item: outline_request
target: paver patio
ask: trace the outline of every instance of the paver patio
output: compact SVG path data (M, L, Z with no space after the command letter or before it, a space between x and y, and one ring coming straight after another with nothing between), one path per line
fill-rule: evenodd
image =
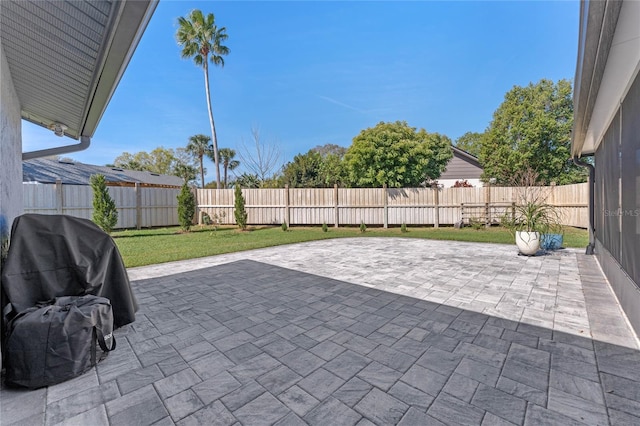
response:
M72 381L33 391L1 388L0 424L157 425L225 424L263 425L387 425L467 424L476 425L527 424L640 424L640 348L594 258L581 254L583 250L564 250L532 258L517 256L514 246L425 240L372 238L319 241L129 270L140 307L136 322L117 331L118 348L94 370Z

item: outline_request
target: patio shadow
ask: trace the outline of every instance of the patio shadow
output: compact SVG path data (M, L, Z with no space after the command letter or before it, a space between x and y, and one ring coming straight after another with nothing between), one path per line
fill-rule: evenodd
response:
M548 329L250 260L241 261L132 283L141 307L136 322L117 331L118 349L94 370L69 382L36 391L1 389L2 424L24 423L53 425L62 422L89 424L208 424L214 419L221 424L269 424L354 425L363 419L379 425L456 424L640 424L640 354L638 350Z

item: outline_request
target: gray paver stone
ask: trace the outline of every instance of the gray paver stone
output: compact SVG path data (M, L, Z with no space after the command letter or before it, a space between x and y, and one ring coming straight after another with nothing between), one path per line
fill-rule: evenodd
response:
M446 424L467 425L479 425L484 415L483 411L454 397L443 392L439 394L427 412L429 415Z
M407 384L433 396L437 396L444 386L447 381L447 377L427 369L418 365L413 365L400 379Z
M298 386L316 398L322 401L343 385L345 381L339 377L323 368L320 368L298 382Z
M204 407L204 405L193 390L189 389L164 400L164 404L168 411L174 421L177 421L191 414Z
M295 385L281 393L278 397L286 406L300 416L303 416L320 403L319 401L307 392Z
M179 426L199 426L203 425L220 426L229 426L234 424L238 421L235 418L220 401L215 401L215 402L203 408L183 419L176 424Z
M265 393L246 404L232 413L242 424L261 426L271 425L291 412L284 405L269 393Z
M358 373L357 376L362 379L384 391L388 391L397 381L402 375L402 373L374 361Z
M376 424L397 424L409 407L409 406L386 393L374 387L354 408L361 414Z
M471 404L483 410L487 411L496 415L503 419L516 424L521 424L524 420L524 418L527 402L524 400L494 388L481 384L471 400Z
M140 389L109 402L106 405L109 418L111 425L121 425L126 426L134 424L151 424L169 415L162 402L151 384Z
M199 383L192 387L192 388L201 400L207 405L233 391L243 386L235 378L225 371L209 379Z
M353 426L361 419L361 415L356 412L338 400L332 397L329 397L319 405L304 416L304 420L311 426L323 426L327 425L338 426Z

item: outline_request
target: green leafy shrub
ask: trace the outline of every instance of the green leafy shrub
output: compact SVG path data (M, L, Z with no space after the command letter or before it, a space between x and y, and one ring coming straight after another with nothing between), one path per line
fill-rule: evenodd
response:
M185 182L182 187L180 192L177 197L178 203L178 219L181 229L185 231L189 231L193 221L193 217L195 213L196 205L195 198L186 182Z
M363 233L366 231L366 227L367 228L365 223L363 222L365 221L361 221L359 228L361 233Z
M220 211L216 213L213 213L213 218L212 216L211 221L214 226L214 230L217 231L219 227L222 223L224 219L226 216L226 212L222 211Z
M205 225L210 225L212 224L212 220L208 213L204 212L202 214L202 223Z
M288 226L285 220L283 223L282 221L281 227L282 231L286 231L285 232L288 230Z
M323 222L322 227L322 231L324 232L328 232L328 227L326 223L327 222Z
M401 231L402 233L406 233L408 232L406 224L403 222L401 225Z
M482 221L482 220L475 218L470 218L469 221L470 226L475 230L478 231L482 229L485 225Z
M108 191L105 176L98 174L90 176L90 185L93 191L93 208L92 221L104 231L110 233L116 225L118 217L117 209L114 201L111 197Z
M248 214L245 208L245 200L242 193L241 187L238 185L236 185L234 195L235 195L234 208L234 215L236 222L238 226L241 230L245 230L247 227L247 222Z

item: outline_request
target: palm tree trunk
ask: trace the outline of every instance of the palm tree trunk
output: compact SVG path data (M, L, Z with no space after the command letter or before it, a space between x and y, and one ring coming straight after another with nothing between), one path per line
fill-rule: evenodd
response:
M200 162L201 183L202 184L201 188L204 189L205 185L204 179L203 164L203 157L202 154L199 158Z
M209 82L208 69L208 56L204 56L204 61L205 85L206 91L207 103L210 123L212 134L212 141L214 152L214 160L216 172L216 180L217 188L220 188L221 183L220 176L219 160L217 140L211 102Z
M228 168L228 164L226 162L223 166L224 170L224 187L226 190L227 186Z

